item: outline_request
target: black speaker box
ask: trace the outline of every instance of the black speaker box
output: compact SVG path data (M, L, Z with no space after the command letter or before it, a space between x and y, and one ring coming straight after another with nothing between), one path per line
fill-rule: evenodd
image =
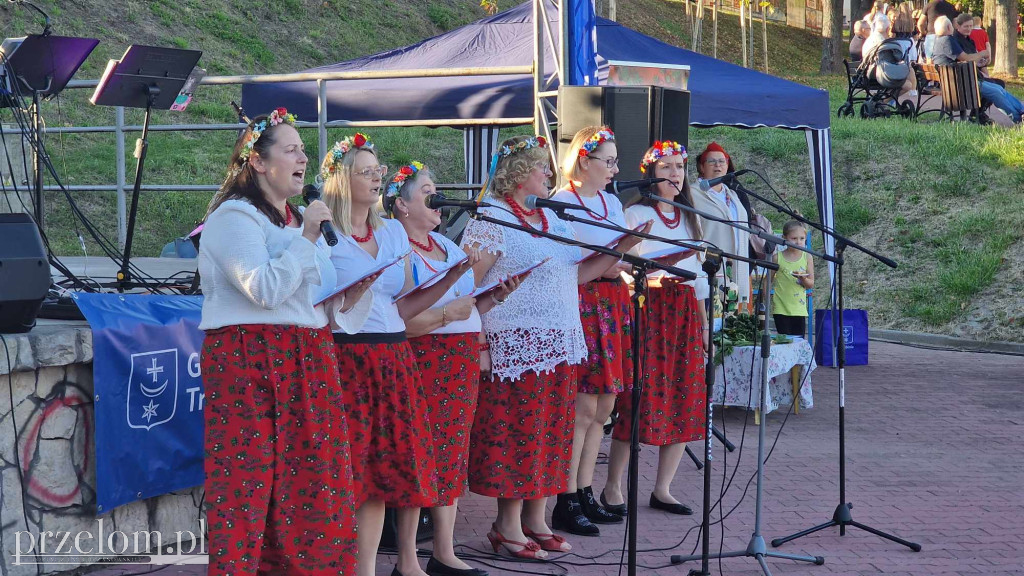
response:
M638 167L645 151L657 140L675 140L686 146L688 142L688 124L690 104L690 92L651 86L561 86L558 92L558 124L557 133L560 144L568 144L580 129L588 126L607 125L615 132L620 171L617 178L621 180L631 180L643 178Z
M18 333L30 331L34 325L42 303L48 292L51 282L50 268L46 252L37 226L27 213L0 214L0 333Z

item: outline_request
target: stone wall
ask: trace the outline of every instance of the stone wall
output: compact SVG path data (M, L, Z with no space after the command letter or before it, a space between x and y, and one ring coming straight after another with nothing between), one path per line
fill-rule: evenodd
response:
M96 535L99 519L106 533L117 531L130 535L140 531L158 531L164 545L177 542L177 531L198 533L202 487L131 503L97 515L95 464L91 331L85 323L41 322L28 334L4 335L0 351L0 551L0 574L7 576L33 576L71 570L73 565L43 564L41 570L34 564L15 566L19 531L22 551L27 551L29 534L37 536L47 531L56 533L88 531Z

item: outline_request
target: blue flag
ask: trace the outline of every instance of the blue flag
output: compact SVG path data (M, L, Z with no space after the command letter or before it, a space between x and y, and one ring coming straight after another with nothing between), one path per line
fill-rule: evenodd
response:
M98 512L104 513L125 503L199 485L204 482L203 464L204 398L199 360L204 333L198 329L203 297L185 296L94 294L81 293L75 297L93 332L97 494Z
M597 44L596 26L597 20L593 0L566 0L564 14L567 19L568 39L568 50L566 66L568 70L567 78L564 82L569 85L598 85Z

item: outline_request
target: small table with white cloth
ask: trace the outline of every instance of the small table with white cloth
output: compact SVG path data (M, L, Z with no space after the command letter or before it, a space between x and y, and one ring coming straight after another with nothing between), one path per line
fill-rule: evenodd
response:
M799 401L793 410L798 414L800 408L813 408L813 402L810 373L816 368L813 350L806 339L793 337L793 342L785 344L771 344L768 368L769 392L765 408L766 415L780 406L791 404L799 393ZM761 355L760 346L737 346L724 361L724 365L716 366L716 377L713 393L713 402L719 405L744 407L755 410L755 423L759 422L759 410L760 400L758 394L761 372Z

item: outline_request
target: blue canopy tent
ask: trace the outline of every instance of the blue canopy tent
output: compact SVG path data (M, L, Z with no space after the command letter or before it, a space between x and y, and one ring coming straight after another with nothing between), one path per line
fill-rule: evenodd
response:
M598 18L596 27L598 63L610 60L681 64L690 66L691 126L773 127L806 131L818 206L823 225L834 226L828 93L664 43L609 20ZM326 118L354 122L394 121L466 126L467 121L479 120L479 124L466 130L467 181L481 182L487 159L497 143L497 124L531 124L536 107L532 75L490 75L391 79L364 79L327 82L326 89ZM534 30L531 0L508 10L410 46L331 65L310 69L305 72L380 71L532 65L534 56ZM245 84L242 94L244 108L255 111L285 106L302 118L317 118L319 89L316 81ZM559 38L558 6L549 1L547 26L553 38ZM544 42L545 70L555 70L555 53ZM606 78L606 65L598 73L599 84ZM826 237L826 252L833 253L832 240Z

